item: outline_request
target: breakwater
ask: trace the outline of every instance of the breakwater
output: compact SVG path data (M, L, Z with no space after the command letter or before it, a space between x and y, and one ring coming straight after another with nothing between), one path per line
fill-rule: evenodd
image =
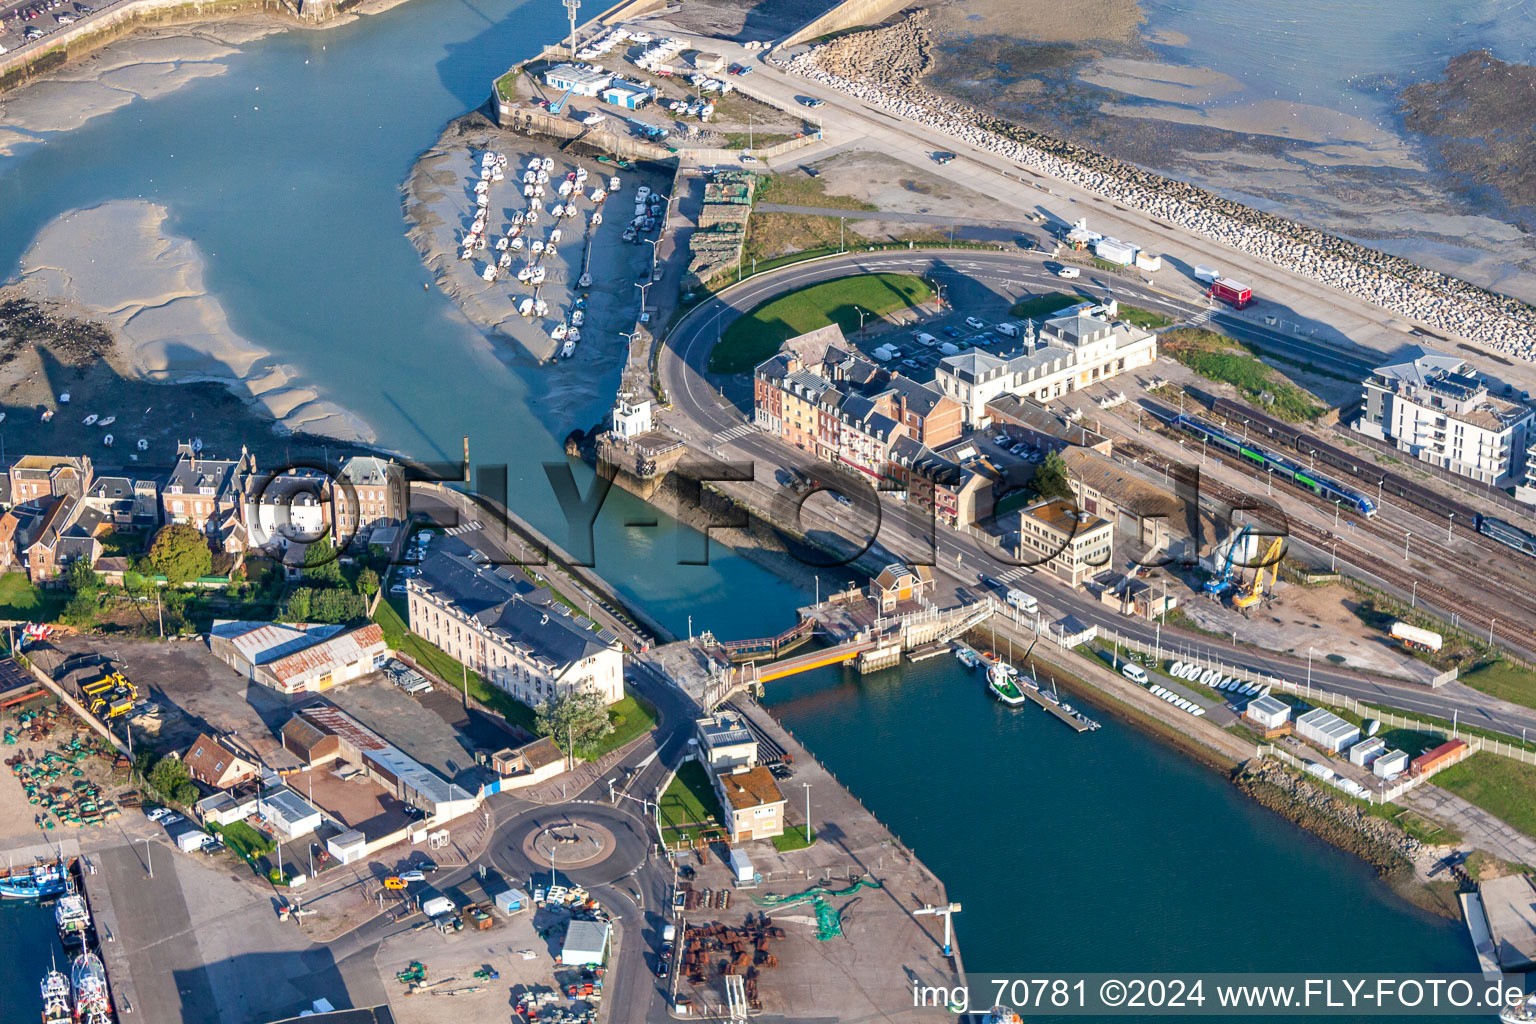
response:
M1246 207L1201 188L1145 170L1066 141L1007 122L933 94L918 83L930 43L921 11L891 26L838 39L776 63L787 70L991 152L1028 170L1075 185L1136 211L1210 239L1410 319L1522 359L1536 359L1536 307L1297 222Z

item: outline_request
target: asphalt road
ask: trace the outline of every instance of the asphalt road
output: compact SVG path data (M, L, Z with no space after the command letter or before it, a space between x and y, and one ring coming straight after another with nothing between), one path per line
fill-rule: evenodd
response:
M692 311L669 336L660 361L663 383L676 406L670 424L703 443L743 424L746 413L726 398L704 374L709 353L728 319L782 291L855 272L900 271L931 274L938 263L946 273L984 275L1033 284L1055 281L1036 255L958 251L947 255L885 253L853 254L760 275ZM1315 662L1275 654L1121 616L1108 617L1095 601L1040 572L1028 582L1049 618L1071 613L1087 623L1100 623L1143 642L1159 642L1175 656L1192 655L1301 682L1310 677L1315 686L1407 712L1452 719L1519 737L1527 730L1536 731L1536 712L1494 699L1457 684L1433 691ZM952 588L974 588L980 573L997 576L1011 567L998 564L988 549L963 533L941 529L938 533L936 568ZM925 520L906 504L893 501L884 505L880 543L895 553L909 557L921 551L903 539L924 536ZM752 430L728 443L769 468L784 465L792 453L779 441ZM1121 289L1117 296L1174 311L1178 304ZM756 487L773 488L773 471L759 472ZM677 423L679 413L692 425ZM1087 279L1076 284L1100 284Z

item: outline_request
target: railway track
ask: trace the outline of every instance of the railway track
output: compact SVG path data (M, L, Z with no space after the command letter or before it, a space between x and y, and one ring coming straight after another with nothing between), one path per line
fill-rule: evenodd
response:
M1536 632L1510 620L1511 612L1536 613L1536 595L1524 588L1506 585L1503 589L1518 600L1519 607L1494 608L1431 579L1426 579L1329 531L1303 521L1277 518L1266 509L1252 511L1254 518L1275 529L1285 531L1317 549L1336 551L1345 561L1402 590L1409 591L1417 584L1417 592L1424 600L1456 614L1458 622L1473 624L1529 652L1536 652ZM1166 470L1173 477L1187 476L1187 468L1170 461L1146 446L1133 441L1116 442L1116 450L1154 468ZM1251 496L1202 474L1200 490L1230 507L1249 503ZM1497 582L1478 570L1453 561L1434 565L1478 588ZM1211 455L1220 464L1242 469L1246 468ZM1321 504L1314 502L1314 507L1326 510ZM1507 618L1501 622L1498 612Z

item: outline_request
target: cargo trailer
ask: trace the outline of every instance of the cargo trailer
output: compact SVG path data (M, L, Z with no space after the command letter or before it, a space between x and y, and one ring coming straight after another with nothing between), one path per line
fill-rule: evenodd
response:
M1229 304L1238 309L1244 308L1252 302L1252 289L1245 284L1226 278L1218 278L1210 284L1207 295Z

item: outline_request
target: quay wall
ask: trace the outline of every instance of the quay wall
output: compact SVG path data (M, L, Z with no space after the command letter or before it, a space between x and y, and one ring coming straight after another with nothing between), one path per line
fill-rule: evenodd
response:
M872 26L907 6L911 0L844 0L844 2L819 16L792 33L779 43L779 47L791 47L836 32L858 27Z

